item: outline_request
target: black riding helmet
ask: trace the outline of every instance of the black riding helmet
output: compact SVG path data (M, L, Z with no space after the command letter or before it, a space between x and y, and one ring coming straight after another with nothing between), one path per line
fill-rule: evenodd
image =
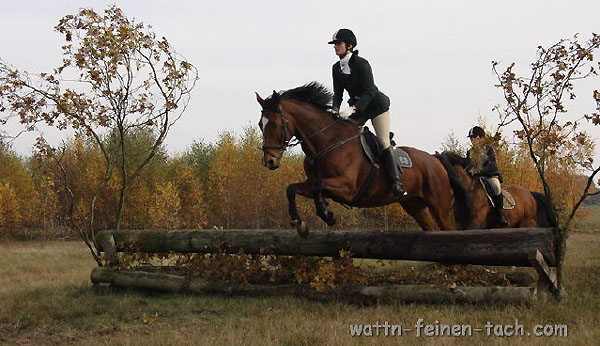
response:
M485 132L482 128L478 126L475 126L469 130L468 138L481 137L485 137Z
M352 45L354 48L357 44L357 40L356 37L352 31L349 29L344 28L337 30L334 34L332 40L327 44L333 44L337 42L344 42L348 45Z

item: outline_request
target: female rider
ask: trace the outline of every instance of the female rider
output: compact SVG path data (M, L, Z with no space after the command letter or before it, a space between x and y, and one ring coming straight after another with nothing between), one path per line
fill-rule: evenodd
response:
M333 65L333 82L334 86L333 107L337 112L341 104L344 90L350 95L348 102L351 107L349 112L342 112L341 116L348 117L360 126L370 119L373 125L379 142L383 151L382 160L392 182L393 194L398 198L407 194L399 178L399 170L395 158L391 149L389 132L390 126L390 99L375 86L371 68L367 60L358 56L358 51L354 49L358 43L354 34L350 29L340 29L334 33L333 38L329 43L334 45L335 53L340 60Z

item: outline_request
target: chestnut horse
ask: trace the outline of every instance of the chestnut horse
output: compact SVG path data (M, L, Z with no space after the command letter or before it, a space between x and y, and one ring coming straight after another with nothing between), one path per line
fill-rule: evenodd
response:
M515 205L512 209L504 209L506 218L509 222L506 228L549 227L556 226L556 221L544 195L536 192L532 192L521 186L513 184L503 185L503 189L508 191L514 197ZM468 160L454 153L448 152L435 155L439 157L445 157L454 166L455 170L464 182L469 192L469 199L472 206L472 211L471 224L466 228L473 229L482 229L499 227L496 222L491 204L490 204L479 178L471 175L467 172Z
M401 147L412 159L413 166L404 170L400 177L408 194L399 200L393 196L390 180L383 169L372 170L373 165L363 152L360 140L360 128L354 123L330 112L332 93L315 81L306 85L280 93L275 92L265 100L256 94L257 100L263 108L259 124L263 137L263 165L272 170L277 169L284 153L295 136L305 155L304 168L307 177L306 181L288 185L287 193L291 223L302 237L308 236L308 227L297 212L296 199L297 194L314 199L317 215L329 225L335 224L335 216L328 208L327 198L352 207L377 207L399 202L424 230L448 230L457 228L453 225L453 183L460 182L457 176L451 177L452 166L448 172L437 158L423 151L409 147ZM455 215L469 215L464 211L456 209ZM460 209L469 204L455 203Z

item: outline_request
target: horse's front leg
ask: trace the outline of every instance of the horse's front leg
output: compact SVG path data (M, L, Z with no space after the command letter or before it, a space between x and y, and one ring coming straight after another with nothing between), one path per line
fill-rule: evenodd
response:
M302 183L296 183L292 184L287 187L286 194L288 201L289 213L291 218L290 222L292 226L296 227L297 232L302 238L306 238L309 233L308 227L304 221L302 221L297 209L296 198L296 194L299 194L308 198L313 198L311 186L307 181Z

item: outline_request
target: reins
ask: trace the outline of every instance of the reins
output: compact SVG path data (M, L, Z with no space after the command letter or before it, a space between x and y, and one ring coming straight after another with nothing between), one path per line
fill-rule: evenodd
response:
M285 152L289 148L303 143L303 141L296 137L296 142L291 142L294 135L290 134L290 140L287 139L287 135L289 131L289 124L287 119L285 117L281 105L278 105L278 114L281 120L281 128L280 145L264 146L258 148L263 151L263 152L279 160L282 158L283 154L278 156L270 152L271 149L279 149ZM360 130L357 134L335 143L316 153L311 159L312 163L326 154L344 145L350 141L359 137L360 135ZM306 136L305 140L308 140L323 132L337 124L337 118L335 120L309 135ZM262 113L273 113L270 111L262 110Z

